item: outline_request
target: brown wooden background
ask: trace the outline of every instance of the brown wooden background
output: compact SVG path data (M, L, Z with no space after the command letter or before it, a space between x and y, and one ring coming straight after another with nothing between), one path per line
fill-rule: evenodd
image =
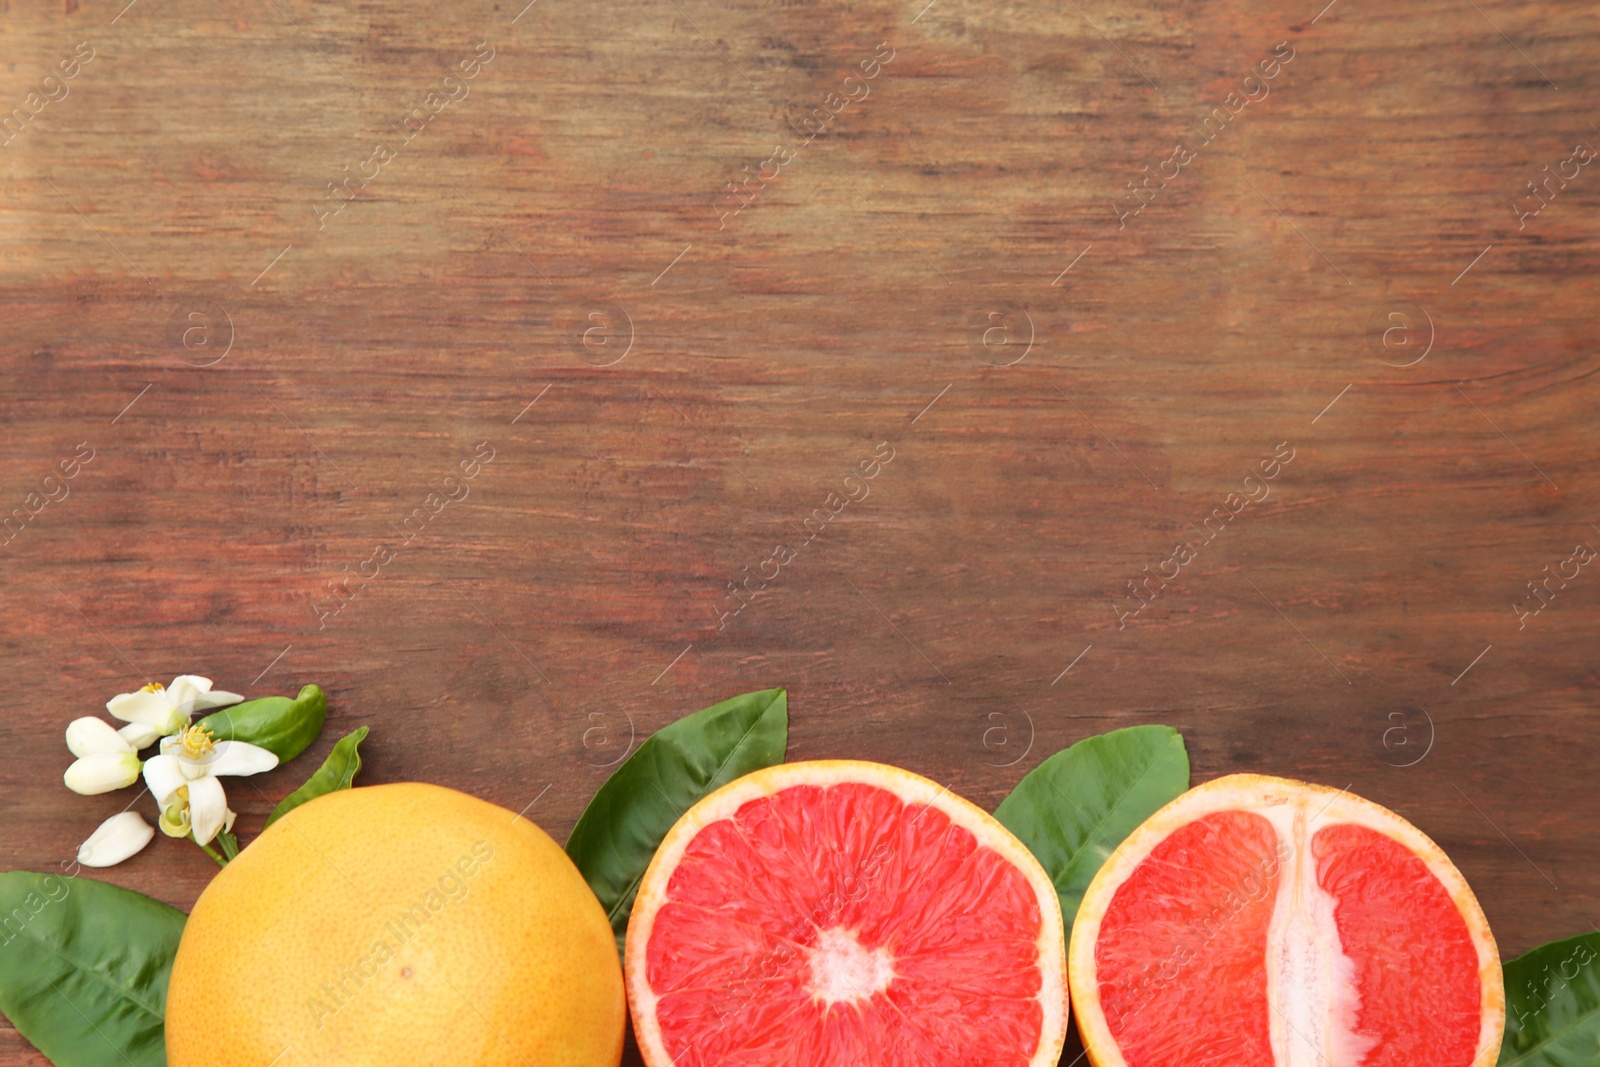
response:
M1094 731L1156 721L1184 730L1199 780L1245 769L1348 787L1404 813L1444 846L1476 888L1507 957L1599 921L1595 701L1600 575L1586 568L1520 629L1514 607L1581 542L1600 546L1595 404L1599 167L1585 167L1521 228L1512 202L1599 136L1594 5L1513 0L1082 2L646 0L428 5L259 0L0 3L0 118L87 41L95 56L0 149L0 514L10 515L82 441L95 458L0 551L7 686L0 715L0 867L51 868L133 793L81 799L61 787L64 724L145 681L194 671L253 696L320 682L331 696L330 729L306 759L232 790L246 838L346 729L370 723L365 782L423 779L482 794L564 836L628 740L728 694L781 683L791 690L791 757L862 757L906 765L991 808L1042 757ZM1295 460L1150 606L1119 629L1115 604L1282 441ZM1113 206L1283 41L1295 59L1124 229ZM719 630L727 583L754 571L885 440L897 457L756 600ZM103 877L187 908L214 871L204 855L165 840ZM895 51L869 88L808 145L793 128L884 41ZM395 129L482 41L495 57L408 145ZM485 440L496 458L408 544L395 530ZM314 207L382 141L398 154L320 231ZM726 183L758 170L781 143L795 152L779 178L719 229ZM325 627L315 610L382 542L401 548ZM43 1062L4 1027L0 1064Z

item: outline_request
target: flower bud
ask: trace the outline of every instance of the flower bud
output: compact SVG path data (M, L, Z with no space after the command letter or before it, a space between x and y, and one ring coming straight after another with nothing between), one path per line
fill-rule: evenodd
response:
M143 764L132 750L120 753L98 754L79 758L65 772L63 778L68 788L82 795L94 795L126 787L138 779Z
M90 716L73 720L66 729L66 743L73 755L79 757L130 752L134 750L129 740L119 734L117 730L104 720Z

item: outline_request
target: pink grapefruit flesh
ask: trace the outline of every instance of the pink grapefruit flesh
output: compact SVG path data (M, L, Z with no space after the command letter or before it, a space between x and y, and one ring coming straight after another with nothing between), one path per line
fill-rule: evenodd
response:
M1087 890L1074 927L1068 970L1081 1033L1094 1067L1491 1067L1496 1061L1504 1023L1504 996L1497 950L1480 908L1460 874L1433 842L1393 812L1343 792L1281 779L1236 774L1196 788L1155 814L1113 853Z
M930 781L893 767L854 761L783 764L741 778L699 802L668 834L640 885L626 940L626 976L636 1036L649 1067L738 1064L747 1067L833 1067L840 1064L909 1067L1054 1067L1064 1041L1067 1011L1064 943L1057 895L1047 875L1024 846L989 815Z

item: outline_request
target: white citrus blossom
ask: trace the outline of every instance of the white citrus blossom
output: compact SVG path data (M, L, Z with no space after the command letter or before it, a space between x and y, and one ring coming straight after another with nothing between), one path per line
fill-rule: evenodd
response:
M154 830L137 812L125 811L106 819L80 847L77 856L80 865L92 867L107 867L122 862L143 849L154 838Z
M65 734L68 748L77 758L64 774L63 779L68 788L83 795L93 795L126 787L138 779L141 765L133 746L106 722L88 716L72 721Z
M279 758L266 748L235 740L216 741L205 726L199 723L161 741L161 753L144 763L144 779L161 810L159 825L164 834L175 837L191 836L199 844L208 845L218 833L231 827L236 813L229 810L219 776L248 776L274 768Z
M106 703L107 710L119 720L148 728L127 740L139 747L143 747L155 739L148 736L152 729L156 736L168 736L186 727L193 713L240 702L243 696L223 691L212 691L212 680L199 676L185 675L176 677L169 688L156 683L149 683L134 693L119 694Z

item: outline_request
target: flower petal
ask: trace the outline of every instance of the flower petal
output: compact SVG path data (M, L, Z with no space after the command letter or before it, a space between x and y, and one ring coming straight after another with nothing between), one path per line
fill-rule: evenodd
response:
M212 680L199 676L185 675L175 678L168 690L174 705L186 713L229 705L243 701L242 696L224 691L212 691Z
M215 759L207 768L212 775L248 776L273 769L279 762L278 757L267 749L242 741L230 740L217 743Z
M175 702L191 699L197 694L209 691L212 686L211 680L202 676L192 675L180 675L175 678L167 688Z
M242 695L220 690L215 690L199 695L192 706L191 710L207 710L237 704L245 700Z
M77 856L79 864L90 867L108 867L124 861L147 846L154 836L154 831L136 811L124 811L105 820L80 847Z
M131 784L139 778L140 762L136 754L129 752L91 755L77 759L64 774L63 779L68 788L82 795L94 795L122 788Z
M106 708L114 717L124 721L150 726L163 735L172 733L187 723L186 714L172 705L167 692L152 692L143 690L134 693L120 694L107 702Z
M194 840L201 845L209 844L222 828L228 813L223 787L217 778L209 776L189 781L190 818Z
M93 717L82 717L71 722L66 730L66 743L73 755L79 757L94 755L131 752L135 749L116 729L104 720Z
M134 750L141 750L155 743L161 736L155 728L139 723L130 723L117 730L118 734L126 740Z
M178 758L167 753L156 756L145 762L143 774L146 784L159 807L165 809L173 793L188 780L183 775Z
M183 675L175 678L167 688L167 693L170 701L173 705L182 707L186 705L192 707L192 701L200 694L211 689L211 679L192 675Z

